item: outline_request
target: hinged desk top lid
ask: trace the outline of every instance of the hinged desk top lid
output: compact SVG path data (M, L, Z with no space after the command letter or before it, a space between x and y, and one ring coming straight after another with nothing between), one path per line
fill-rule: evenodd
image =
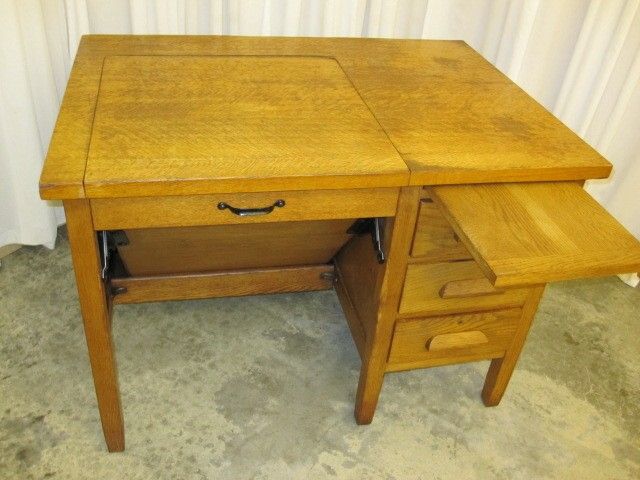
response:
M41 197L57 199L105 196L170 195L227 191L253 191L283 189L356 188L378 186L560 180L577 180L608 177L612 165L464 42L361 39L177 36L96 36L83 37L70 77L41 178Z
M407 167L336 61L331 58L300 56L106 56L104 62L85 175L85 191L89 197L160 195L176 185L184 193L229 192L339 188L355 186L396 186L406 184L409 174Z

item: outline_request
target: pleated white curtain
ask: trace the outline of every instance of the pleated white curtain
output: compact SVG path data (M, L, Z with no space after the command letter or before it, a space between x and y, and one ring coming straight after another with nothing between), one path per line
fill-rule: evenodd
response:
M0 0L0 246L12 243L54 245L56 225L64 220L60 208L39 200L37 189L38 176L80 36L87 33L281 35L462 39L466 41L614 163L614 174L610 180L589 182L587 189L640 239L640 0L185 0Z

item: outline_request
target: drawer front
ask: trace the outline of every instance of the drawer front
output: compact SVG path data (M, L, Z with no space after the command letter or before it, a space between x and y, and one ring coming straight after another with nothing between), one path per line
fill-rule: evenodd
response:
M513 338L522 311L518 308L504 310L416 319L399 320L396 324L388 361L389 370L399 370L421 366L428 366L502 357Z
M494 289L484 276L478 265L473 261L459 261L428 264L413 264L408 266L399 312L400 316L417 316L490 310L508 307L521 307L524 303L529 292L529 288L522 288L499 290Z
M115 229L237 224L313 220L361 218L359 217L385 217L394 216L399 192L398 188L377 188L371 189L325 190L219 194L206 195L91 199L94 227L98 230L110 230ZM242 216L234 214L231 207L239 209L261 209L273 206L272 212L254 215ZM228 207L223 209L218 208L221 201ZM276 205L281 199L285 204Z
M411 256L418 261L431 262L454 260L471 259L472 257L464 245L459 239L444 216L441 213L438 206L429 198L422 198L420 202L419 214L414 238L411 251Z

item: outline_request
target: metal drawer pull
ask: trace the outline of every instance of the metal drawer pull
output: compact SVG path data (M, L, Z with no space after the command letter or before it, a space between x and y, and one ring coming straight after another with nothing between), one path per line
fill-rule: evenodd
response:
M281 208L285 206L285 201L279 198L273 205L261 208L237 208L230 205L224 202L218 203L217 208L221 210L228 209L234 214L240 216L250 216L265 215L271 213L276 207Z

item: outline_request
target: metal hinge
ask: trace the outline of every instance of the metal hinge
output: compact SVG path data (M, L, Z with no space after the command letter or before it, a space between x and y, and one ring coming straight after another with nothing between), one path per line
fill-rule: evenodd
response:
M323 272L320 274L320 278L329 282L333 285L337 284L338 277L337 276L335 272L336 271L329 271L327 272Z
M101 266L100 275L105 284L107 295L111 297L127 292L126 287L114 286L110 283L113 275L123 274L128 275L117 252L118 247L128 245L129 241L124 231L120 230L113 231L99 231L98 236L100 248Z
M374 249L376 253L377 259L380 264L384 263L386 259L383 242L383 236L384 218L367 218L357 220L347 231L348 234L362 235L367 233L371 234Z
M112 259L118 247L121 246L128 245L129 241L124 231L120 230L115 230L111 231L99 231L98 234L100 247L101 261L101 268L100 275L103 280L107 280L109 278L112 265Z

